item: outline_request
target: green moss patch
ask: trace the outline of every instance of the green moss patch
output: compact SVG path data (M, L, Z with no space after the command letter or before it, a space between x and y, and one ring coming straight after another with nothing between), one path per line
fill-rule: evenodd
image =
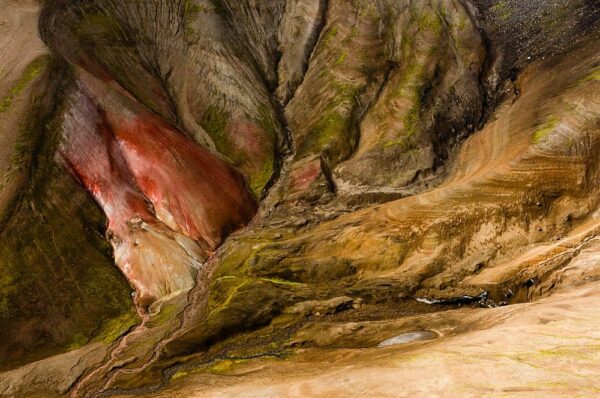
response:
M261 142L264 147L259 155L251 159L245 149L237 147L233 141L234 137L230 137L227 129L231 115L226 111L220 109L214 106L210 106L205 110L200 123L213 141L218 151L233 165L237 167L246 174L249 180L250 189L256 198L260 198L265 187L272 177L275 167L274 141L279 134L280 129L275 119L264 105L259 108L259 117L254 121L263 130L265 134L271 141ZM263 137L253 137L256 139L263 139Z
M140 320L136 312L132 308L130 311L126 311L121 315L114 318L110 319L105 323L95 339L97 341L101 341L105 343L111 343L124 334L140 322Z
M330 148L329 152L333 156L330 160L334 163L345 157L352 145L352 136L354 129L352 122L352 112L356 104L356 97L358 94L359 88L354 85L345 83L340 83L335 80L330 80L328 84L334 94L329 100L322 113L322 117L315 123L309 131L307 139L301 144L298 150L297 156L304 156L310 154L318 154Z
M51 110L48 102L58 96L50 94L45 88L43 95L44 102L31 109L27 131L34 139L32 163L29 180L12 211L5 221L0 236L0 311L2 318L0 325L0 368L14 366L79 347L96 338L103 340L114 338L132 323L131 289L113 264L110 247L104 236L106 221L100 209L92 199L56 161L55 153L58 142L58 118L48 119L44 118ZM15 335L14 330L22 331Z
M25 89L31 82L41 74L48 64L49 57L45 55L37 58L28 65L21 76L13 86L9 89L8 93L4 98L0 99L0 113L6 112L12 105L14 101Z
M492 7L492 11L496 14L495 15L502 20L508 20L511 16L511 9L509 4L507 0L500 0Z
M276 278L260 278L261 280L272 283L277 284L288 286L297 287L302 287L307 285L303 283L302 283L285 280Z
M531 141L533 144L537 144L541 142L546 139L546 138L551 132L555 130L555 129L559 123L559 119L556 117L552 117L545 122L533 133L531 137Z
M596 81L600 81L600 68L595 68L592 72L583 79L584 82Z
M348 52L344 51L340 54L340 55L336 61L334 65L336 66L340 66L340 65L344 64L345 61L348 55Z
M210 105L205 111L202 117L200 124L213 140L218 150L226 155L229 147L229 143L226 134L226 129L230 114Z
M336 37L339 32L339 28L336 26L331 26L326 32L323 36L322 41L323 39L323 45L328 46L329 46L332 40Z
M117 37L121 34L123 30L118 20L113 16L101 11L93 12L84 13L81 18L77 27L77 34L82 36L93 35L101 35L113 37Z

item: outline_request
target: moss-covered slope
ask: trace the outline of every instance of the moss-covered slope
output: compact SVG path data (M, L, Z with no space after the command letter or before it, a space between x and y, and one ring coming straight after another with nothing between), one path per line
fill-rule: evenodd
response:
M111 250L104 237L106 219L97 205L54 158L58 141L57 116L47 116L59 108L61 86L48 82L64 80L65 74L55 67L48 73L31 109L26 129L31 141L31 167L27 182L20 192L18 201L2 226L0 233L0 338L3 342L0 348L0 367L10 367L81 346L108 333L123 333L134 323L136 317L131 304L129 286L113 264ZM108 322L118 317L122 321Z

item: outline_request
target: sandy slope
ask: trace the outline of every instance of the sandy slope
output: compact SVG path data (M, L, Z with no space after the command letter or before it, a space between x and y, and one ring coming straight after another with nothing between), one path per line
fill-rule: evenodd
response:
M600 305L600 286L596 283L577 290L570 290L535 303L478 311L459 310L445 313L446 320L457 320L456 330L467 328L466 332L454 337L441 338L435 341L380 348L353 350L308 350L288 360L255 360L232 365L213 366L212 372L199 373L177 381L165 391L148 396L155 397L332 397L366 396L375 397L474 397L478 396L509 397L517 396L528 397L593 396L600 392ZM403 333L407 330L397 326L397 334ZM394 328L393 321L386 328L390 331Z
M2 11L0 16L0 82L0 176L0 213L18 185L20 172L18 168L19 154L16 147L22 133L22 127L29 104L30 88L39 73L26 75L28 66L37 58L49 52L39 37L37 29L37 21L40 6L37 1L28 0L24 1L2 0L0 4Z

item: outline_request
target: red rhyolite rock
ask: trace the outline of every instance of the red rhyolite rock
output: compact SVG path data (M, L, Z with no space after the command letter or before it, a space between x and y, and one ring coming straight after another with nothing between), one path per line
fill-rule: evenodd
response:
M196 272L204 260L214 252L227 234L249 222L256 210L256 203L246 189L243 177L218 157L196 144L180 131L146 110L122 90L115 82L99 80L81 70L77 88L70 98L69 107L63 118L64 137L58 153L74 175L102 207L108 219L108 236L113 247L116 263L138 293L138 302L144 306L163 296L192 286Z

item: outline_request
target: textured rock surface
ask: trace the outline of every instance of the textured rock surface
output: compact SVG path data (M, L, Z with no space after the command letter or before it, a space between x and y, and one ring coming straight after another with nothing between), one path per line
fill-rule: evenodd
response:
M7 2L10 17L0 30L16 33L18 43L33 43L25 50L0 37L0 54L7 54L7 70L0 77L1 166L7 182L0 187L0 271L0 337L8 343L0 349L0 377L0 394L88 397L128 394L166 396L377 394L385 397L433 393L481 394L493 368L499 374L490 393L537 392L561 394L569 384L585 395L594 392L595 354L581 358L581 352L593 350L594 304L593 281L598 280L598 156L600 152L599 8L592 2L417 0L296 0L282 1L177 0L115 1L46 0L43 4ZM418 341L376 349L378 344L398 336L428 336ZM550 377L545 352L559 359L562 376ZM126 281L130 284L139 318L133 314ZM42 45L34 27L41 6L39 29L47 48ZM441 382L416 383L430 377L433 367ZM463 376L476 374L476 380L466 386ZM28 144L22 149L13 146L25 137ZM9 164L21 152L17 168ZM20 134L13 128L26 121Z
M4 59L1 76L3 87L0 109L0 127L2 162L10 161L10 166L3 175L0 204L0 336L0 368L4 369L81 346L93 340L113 339L136 323L128 286L114 267L104 237L104 218L94 202L53 159L58 139L57 120L47 115L60 104L54 96L65 77L53 61L43 55L46 51L37 35L36 20L40 6L33 2L4 2L2 8L9 11L2 25L10 38L2 34L2 52Z
M224 397L231 396L254 397L274 396L281 397L322 397L356 395L384 397L475 396L505 397L592 396L598 394L598 332L599 316L597 304L599 287L595 284L576 292L564 293L537 303L505 307L481 311L467 310L449 311L436 319L429 316L408 319L404 323L384 322L346 324L342 335L347 339L370 337L367 347L359 350L341 349L316 349L306 350L285 361L269 358L253 360L223 360L195 371L176 374L174 383L164 391L147 395L151 397ZM414 330L417 324L424 324L449 334L437 340L411 343L402 347L376 348L376 344L388 336ZM331 332L321 326L320 334Z
M79 85L69 99L69 109L64 116L62 127L64 134L59 154L67 167L100 204L109 220L107 234L114 250L115 261L137 292L137 301L144 306L163 296L192 287L196 272L202 262L214 252L226 234L247 222L255 213L255 205L251 196L245 191L243 178L237 174L220 159L192 143L188 138L127 98L113 82L104 83L82 72Z
M1 71L0 96L0 167L2 178L0 182L0 209L5 209L22 180L28 153L27 148L30 139L23 124L29 107L38 94L32 89L47 65L48 60L46 56L48 52L38 35L37 28L37 17L39 13L39 6L34 1L17 3L4 1L2 5L5 11L0 22L0 47L4 49ZM1 219L6 216L3 211L0 215Z
M230 7L227 3L204 1L156 1L126 2L97 0L89 2L63 2L46 7L44 30L46 40L54 50L97 76L108 75L120 84L139 101L168 121L178 126L206 148L220 153L246 174L254 193L259 197L270 180L277 162L276 156L283 144L283 136L276 111L273 106L266 79L273 81L274 50L263 44L277 33L265 31L265 26L275 27L273 21L240 6ZM247 30L241 29L235 21L238 11L247 23ZM247 47L259 45L258 50Z

